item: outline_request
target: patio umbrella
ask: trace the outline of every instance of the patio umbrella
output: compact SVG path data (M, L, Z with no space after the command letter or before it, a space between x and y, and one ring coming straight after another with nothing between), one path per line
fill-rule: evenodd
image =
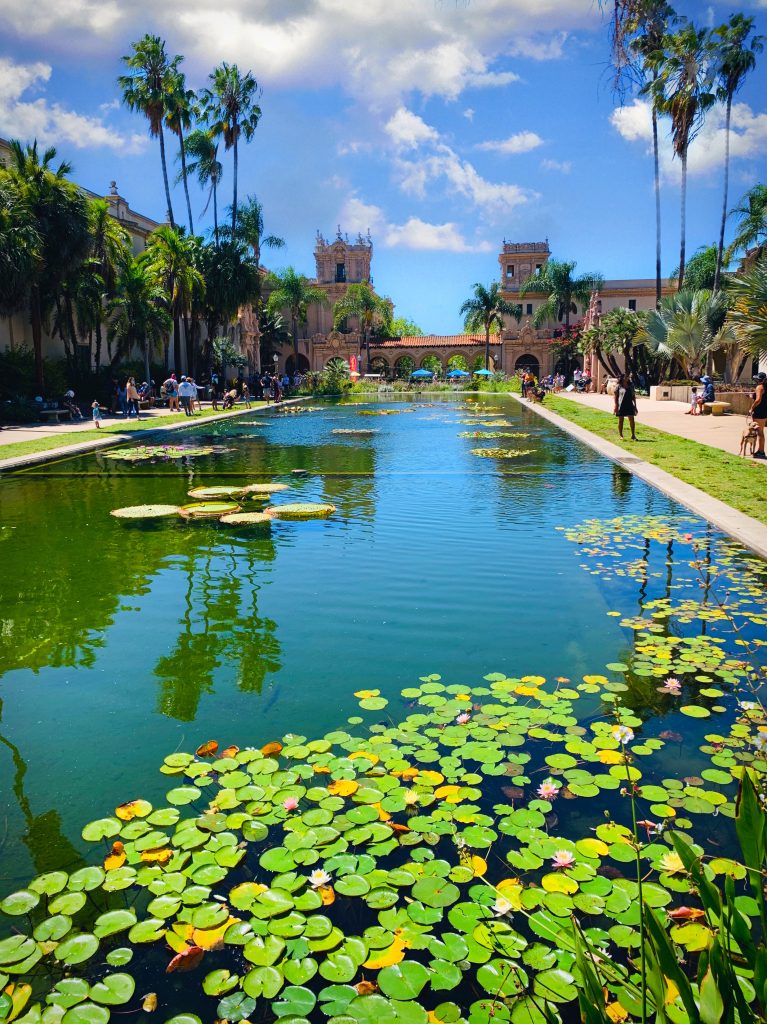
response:
M469 373L459 368L457 368L448 372L446 376L449 378L468 377Z
M493 376L493 373L487 369L481 369L476 371L475 370L475 375L488 376Z
M411 373L411 377L420 378L433 378L434 375L433 372L425 369L419 369Z

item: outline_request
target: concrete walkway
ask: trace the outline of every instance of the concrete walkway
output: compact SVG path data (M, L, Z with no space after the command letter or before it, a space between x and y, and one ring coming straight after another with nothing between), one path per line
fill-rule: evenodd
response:
M52 422L27 424L15 426L3 426L0 430L0 447L9 444L77 433L95 429L92 419L88 417L81 421L73 422L69 421L56 423ZM113 427L118 424L125 424L127 433L136 422L135 418L126 419L121 415L105 415L102 421L102 427ZM170 414L166 406L142 411L139 423L150 419L162 419Z
M689 407L686 403L671 401L656 401L646 397L637 396L638 409L637 430L640 431L643 424L674 435L734 454L739 454L741 436L746 424L746 416L734 414L723 416L697 416L685 415ZM560 392L556 396L612 414L614 406L614 399L607 395ZM629 436L627 424L625 436Z

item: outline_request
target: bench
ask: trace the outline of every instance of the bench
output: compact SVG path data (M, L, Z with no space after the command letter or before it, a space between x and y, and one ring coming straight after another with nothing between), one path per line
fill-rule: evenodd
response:
M71 418L71 415L68 409L62 409L44 409L39 411L38 414L41 419L53 418L55 417L56 422L60 422L60 417L65 416Z
M731 411L732 407L728 402L715 401L703 403L702 410L704 415L722 416Z

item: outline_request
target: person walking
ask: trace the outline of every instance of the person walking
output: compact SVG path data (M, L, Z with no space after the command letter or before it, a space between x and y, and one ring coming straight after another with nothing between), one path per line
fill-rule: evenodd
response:
M95 425L96 429L100 429L100 425L102 417L100 404L98 400L94 400L91 406L92 410L92 418Z
M134 411L137 419L140 419L139 394L135 384L135 378L129 377L126 383L127 413L128 419Z
M637 414L637 405L634 387L630 375L624 373L619 378L615 393L614 415L618 417L618 433L623 439L624 419L628 417L631 433L631 440L636 440L635 425L635 418Z
M767 458L765 451L765 426L767 422L767 373L759 372L756 377L757 385L752 405L750 409L750 415L757 429L757 448L753 455L755 459L763 460Z
M178 384L175 373L172 373L168 379L163 383L162 387L168 400L168 407L169 411L179 411Z
M194 389L185 376L182 376L178 389L178 396L186 416L192 416L191 403L194 393Z

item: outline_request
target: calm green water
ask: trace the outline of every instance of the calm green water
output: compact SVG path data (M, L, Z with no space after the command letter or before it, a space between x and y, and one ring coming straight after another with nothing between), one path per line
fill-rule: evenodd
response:
M376 687L392 700L391 715L406 705L396 695L422 675L438 671L446 682L475 684L489 671L577 678L631 654L632 633L607 612L635 615L654 597L700 595L700 583L672 550L654 550L644 579L594 574L579 567L578 551L557 527L619 515L657 515L673 522L690 514L507 398L484 401L530 438L487 443L536 449L525 459L500 461L471 455L479 441L459 437L468 414L453 400L411 401L402 415L360 417L358 405L334 405L301 415L251 416L188 432L189 441L211 440L232 450L188 461L127 465L96 455L67 460L0 480L2 572L0 576L0 831L3 892L38 871L75 865L82 851L80 826L135 795L152 799L167 788L156 769L165 754L215 738L223 744L261 744L288 731L315 736L359 712L353 690ZM287 479L298 500L334 502L338 513L328 521L275 523L269 536L228 532L216 524L165 523L151 528L121 524L108 515L111 508L146 502L181 503L194 485ZM635 693L650 731L682 728L691 743L706 731L705 724L665 714L655 698ZM667 753L669 771L693 765L681 744ZM343 428L376 428L371 439L332 434Z

